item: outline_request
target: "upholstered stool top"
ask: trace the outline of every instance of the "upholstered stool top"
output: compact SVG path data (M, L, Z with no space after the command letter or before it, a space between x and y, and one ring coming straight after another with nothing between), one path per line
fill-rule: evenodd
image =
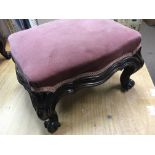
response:
M115 61L130 54L131 56L140 45L141 39L140 33L122 25L112 20L57 20L26 30L15 33L9 36L9 41L11 48L11 53L15 61L20 67L22 71L34 90L53 90L61 84L79 77L99 72Z

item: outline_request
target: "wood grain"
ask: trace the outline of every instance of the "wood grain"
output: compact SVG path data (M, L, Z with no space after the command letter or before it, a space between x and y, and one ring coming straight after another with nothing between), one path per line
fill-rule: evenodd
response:
M151 112L149 107L155 110L155 97L151 96L150 89L155 89L152 81L145 65L142 69L132 76L136 83L135 87L124 94L120 90L120 82L119 80L121 72L117 72L113 77L104 84L93 88L85 89L80 91L75 94L66 96L62 98L57 107L57 111L59 114L59 119L62 125L54 134L155 134L155 114ZM11 60L5 60L0 55L0 134L49 134L43 125L43 121L39 120L32 106L28 93L24 89L17 81L15 73L14 64Z

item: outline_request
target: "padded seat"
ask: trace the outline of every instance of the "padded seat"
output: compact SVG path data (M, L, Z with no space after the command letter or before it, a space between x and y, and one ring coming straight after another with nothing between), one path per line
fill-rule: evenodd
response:
M21 69L25 77L29 82L33 90L44 91L48 90L53 91L59 86L67 81L72 81L76 78L81 76L85 76L89 74L94 74L104 70L107 66L121 58L134 53L140 45L141 41L141 37L140 33L127 27L120 24L112 20L102 20L58 20L54 21L22 31L13 34L9 36L9 41L11 48L11 53L16 63Z

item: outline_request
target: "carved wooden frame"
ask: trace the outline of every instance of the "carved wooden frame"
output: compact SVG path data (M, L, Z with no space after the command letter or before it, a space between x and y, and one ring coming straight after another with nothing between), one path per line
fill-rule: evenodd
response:
M119 70L123 70L123 71L120 78L121 86L123 91L126 91L130 89L134 86L135 82L131 79L130 78L131 75L137 71L143 66L144 62L144 61L141 55L141 48L139 48L137 52L132 56L130 56L123 58L117 62L116 62L106 69L104 72L97 75L89 76L80 78L72 82L64 84L60 87L53 93L54 92L35 92L31 90L31 87L28 82L23 75L22 71L21 70L17 64L16 65L16 70L17 78L20 84L22 84L29 94L34 108L37 114L40 119L44 120L44 124L48 131L52 133L56 131L60 124L58 120L58 116L55 110L56 105L61 97L65 94L68 94L73 93L82 88L96 86L101 84L108 80L113 74Z

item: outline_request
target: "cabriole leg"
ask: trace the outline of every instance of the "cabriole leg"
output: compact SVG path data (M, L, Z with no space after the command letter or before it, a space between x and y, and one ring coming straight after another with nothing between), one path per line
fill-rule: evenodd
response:
M56 105L58 101L57 97L52 93L48 92L34 93L36 92L30 92L29 95L30 93L31 100L34 107L36 111L39 118L45 121L44 124L48 131L51 133L55 132L60 125L58 118L58 116L55 110Z
M0 52L6 59L10 59L11 57L11 53L7 53L5 50L5 46L4 41L3 42L0 35Z
M132 88L135 84L135 83L131 78L130 80L130 76L134 73L135 70L133 66L130 66L126 67L121 75L120 81L121 81L122 90L126 91Z
M135 83L131 78L130 80L130 76L141 68L142 68L143 64L144 66L144 61L141 54L141 48L139 48L139 49L136 53L136 54L131 57L130 60L129 62L129 60L124 63L124 67L125 66L122 74L121 75L120 80L122 88L122 90L126 91L132 88L135 84Z

